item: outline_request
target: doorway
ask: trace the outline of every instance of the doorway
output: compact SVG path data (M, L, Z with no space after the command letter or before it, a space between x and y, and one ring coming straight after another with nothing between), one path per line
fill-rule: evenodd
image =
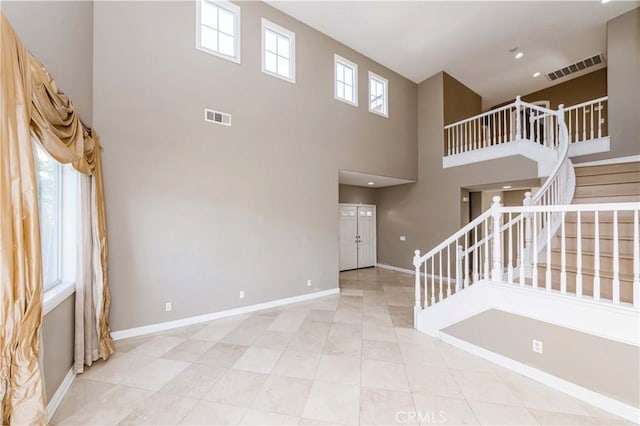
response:
M375 266L376 262L376 205L350 204L341 204L339 206L339 232L340 244L339 267L340 271L370 267Z

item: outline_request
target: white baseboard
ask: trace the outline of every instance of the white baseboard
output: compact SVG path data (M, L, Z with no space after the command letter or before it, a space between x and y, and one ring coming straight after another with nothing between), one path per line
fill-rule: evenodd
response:
M626 163L633 162L640 162L640 155L633 155L631 156L621 157L602 160L588 162L578 163L573 163L574 167L582 167L591 166L606 165Z
M413 275L415 274L415 271L403 268L393 266L384 264L377 263L376 266L380 268L408 274ZM455 283L457 279L453 278L448 279L445 277L443 277L443 282L448 282ZM435 276L432 274L427 274L427 277L430 278L439 279L439 276ZM423 277L425 277L425 273L419 274Z
M482 358L520 374L597 407L633 422L637 422L640 417L640 409L614 399L595 392L530 366L452 336L442 332L440 332L438 337L443 341Z
M268 302L241 307L177 320L159 323L117 331L111 333L113 340L117 340L149 334L215 320L232 316L244 314L276 307L305 301L321 297L339 294L339 288L335 288L327 290L276 300Z
M52 418L59 407L62 401L66 395L74 380L76 376L73 366L65 376L63 380L50 400L47 405L47 415L49 422Z

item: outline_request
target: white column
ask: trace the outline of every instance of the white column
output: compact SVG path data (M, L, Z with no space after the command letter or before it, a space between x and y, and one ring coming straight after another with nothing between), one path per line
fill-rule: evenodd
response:
M502 254L501 217L501 210L500 197L495 195L492 199L491 212L493 220L493 241L492 266L491 277L492 281L497 282L502 281Z

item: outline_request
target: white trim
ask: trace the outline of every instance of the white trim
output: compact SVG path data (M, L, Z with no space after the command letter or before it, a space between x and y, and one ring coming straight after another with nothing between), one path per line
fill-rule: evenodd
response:
M195 23L196 41L196 49L201 51L221 58L239 64L241 63L241 8L235 4L225 0L196 0L196 19ZM210 3L215 6L226 10L234 15L234 50L235 56L228 56L217 51L206 48L201 45L201 3L204 1Z
M358 107L358 100L359 96L358 85L358 66L357 64L346 59L337 54L334 54L334 79L333 83L334 89L334 98L339 101L343 102L354 107ZM338 97L337 90L337 68L338 62L345 67L350 67L353 71L353 88L354 102L351 102L343 98Z
M296 80L296 63L295 54L296 50L295 45L295 33L270 21L265 18L261 18L261 34L262 42L261 46L262 66L262 72L266 74L283 80L295 84ZM289 67L290 77L288 77L269 71L265 69L265 30L267 29L285 38L289 38Z
M595 166L604 165L619 164L633 162L640 162L640 155L634 155L630 156L620 157L614 158L581 163L573 163L574 167L580 167Z
M377 263L376 266L377 267L407 274L414 275L415 271L407 269L384 264ZM448 282L453 283L457 282L455 278L448 278L443 276L442 278L443 282ZM432 274L427 274L426 277L429 278L435 278L439 279L439 277ZM425 273L421 271L420 276L425 278Z
M440 332L439 337L442 341L515 372L590 404L631 421L637 422L640 415L640 409L588 389L520 362L488 350L445 333Z
M215 320L232 316L244 314L276 307L305 301L332 295L339 294L339 288L335 288L326 290L276 300L227 310L160 323L138 327L112 332L112 336L113 340L119 340L182 327L186 326Z
M369 70L368 75L368 88L369 86L368 95L368 109L371 113L387 118L389 117L389 109L388 86L388 79L385 78ZM371 80L376 80L382 84L384 89L383 107L383 112L376 111L371 109Z
M63 282L44 292L43 301L43 316L47 315L50 312L61 303L75 293L75 282Z
M586 141L574 142L570 143L568 152L568 156L572 158L573 157L588 155L610 151L610 136L604 136L604 137L593 139Z
M73 366L67 373L50 400L47 405L47 416L49 421L52 419L71 386L76 376Z

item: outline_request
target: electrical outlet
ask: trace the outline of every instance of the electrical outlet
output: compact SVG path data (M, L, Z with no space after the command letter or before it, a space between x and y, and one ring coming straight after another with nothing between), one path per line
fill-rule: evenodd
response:
M532 350L537 353L542 354L543 352L543 344L541 341L537 340L534 339L532 343Z
M400 236L400 241L406 241L406 236Z
M239 296L242 300L245 296L245 292L244 291L240 291Z
M167 312L172 311L172 304L171 302L167 302L165 305L165 311Z
M308 280L307 281L307 285L309 288L312 284L310 279Z

